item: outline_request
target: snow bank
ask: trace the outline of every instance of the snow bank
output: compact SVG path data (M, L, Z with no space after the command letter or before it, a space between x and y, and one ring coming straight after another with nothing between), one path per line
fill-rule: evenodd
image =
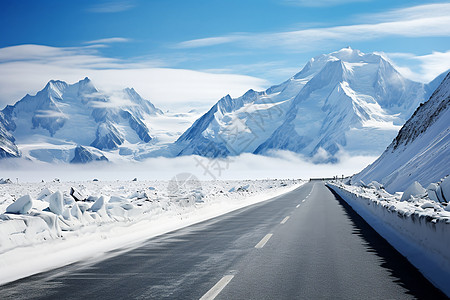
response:
M64 182L17 184L0 186L0 270L0 284L15 280L40 272L82 260L105 257L105 252L118 248L131 247L151 237L197 223L246 206L272 198L294 189L303 184L301 180L259 180L255 181L200 181L172 182L163 181L99 182Z
M446 211L446 203L440 203L432 200L421 186L413 185L409 191L407 197L403 198L401 193L389 194L383 188L354 186L346 185L340 182L331 182L326 184L343 198L360 216L414 265L437 287L450 297L450 212Z

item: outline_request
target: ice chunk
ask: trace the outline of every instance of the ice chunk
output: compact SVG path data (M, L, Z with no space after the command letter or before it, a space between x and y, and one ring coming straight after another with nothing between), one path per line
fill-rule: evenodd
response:
M77 219L80 219L82 215L82 213L77 203L75 203L71 209L70 212L73 217Z
M426 191L417 181L415 181L405 190L402 196L400 201L408 201L411 197L412 196L416 196L423 195L427 192Z
M76 203L81 212L83 213L87 210L89 209L89 203L83 202L78 202Z
M64 208L63 201L63 194L59 191L58 191L54 193L49 197L49 207L50 211L58 215L62 215L63 213Z
M39 200L43 200L49 196L53 194L53 190L52 192L49 188L45 188L38 194L37 199Z
M21 197L7 207L6 210L7 213L25 214L32 208L33 202L32 204L32 199L30 195L26 195Z
M450 200L450 176L447 176L442 182L440 185L441 191L441 193L445 202L449 202Z
M431 183L427 188L427 193L430 199L436 202L440 202L438 197L436 193L437 189L438 189L438 185L435 183Z
M32 208L33 209L40 211L44 210L44 209L48 208L49 204L48 202L40 200L35 200L34 198Z
M105 209L106 197L104 196L102 196L97 199L97 200L92 206L90 209L92 212L97 212L103 209Z
M1 178L0 180L0 184L12 184L12 182L9 178L5 179Z
M84 195L78 190L73 187L71 187L70 194L75 200L76 201L84 201L86 198L86 196Z

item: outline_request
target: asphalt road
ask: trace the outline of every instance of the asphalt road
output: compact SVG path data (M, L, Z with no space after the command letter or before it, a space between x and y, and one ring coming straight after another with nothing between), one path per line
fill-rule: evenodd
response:
M0 299L201 299L289 299L438 299L446 297L436 289L411 265L341 200L326 188L322 182L311 182L285 195L179 230L150 239L137 248L124 252L111 252L101 261L75 264L45 273L35 275L0 287Z

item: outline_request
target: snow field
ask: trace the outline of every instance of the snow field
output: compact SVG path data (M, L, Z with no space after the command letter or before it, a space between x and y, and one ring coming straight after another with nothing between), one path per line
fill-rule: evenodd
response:
M188 180L184 182L162 181L70 182L35 183L23 184L0 184L0 270L0 284L19 279L40 272L63 266L78 261L90 261L108 257L110 251L121 248L125 250L138 245L149 238L212 218L243 207L272 198L301 186L305 182L300 180L215 181L204 181Z
M450 212L445 210L445 204L431 200L424 189L417 188L417 183L413 183L408 192L410 196L402 198L402 193L390 194L375 185L371 187L360 187L347 185L334 181L326 184L344 199L357 213L395 248L411 262L426 277L437 287L443 291L446 295L450 296Z

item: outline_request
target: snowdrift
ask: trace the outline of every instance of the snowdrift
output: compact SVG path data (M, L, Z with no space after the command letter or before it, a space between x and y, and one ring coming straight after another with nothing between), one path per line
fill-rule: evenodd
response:
M222 181L198 181L193 177L169 181L93 182L61 182L0 185L0 270L0 284L71 263L100 255L113 249L129 246L154 236L218 216L236 209L272 198L300 186L304 181L294 180Z

